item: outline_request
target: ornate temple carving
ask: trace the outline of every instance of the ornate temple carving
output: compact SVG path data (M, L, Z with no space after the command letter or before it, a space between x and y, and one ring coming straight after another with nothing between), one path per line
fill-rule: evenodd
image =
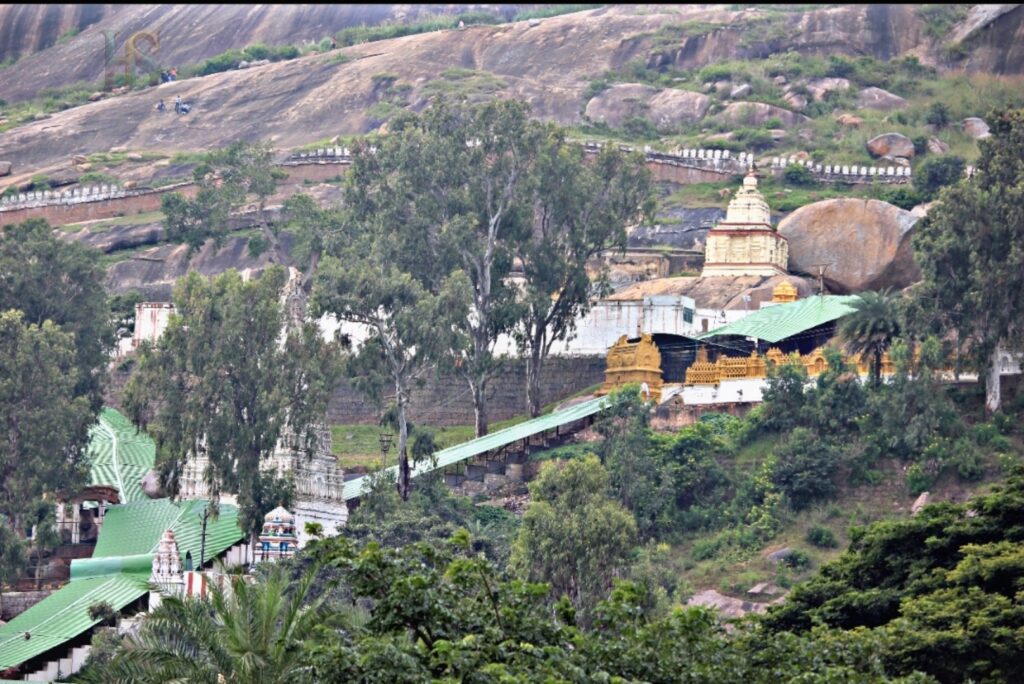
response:
M605 382L596 394L599 396L604 395L619 387L633 383L639 383L641 387L656 403L660 401L662 385L661 355L650 334L643 334L638 342L629 342L627 335L622 335L615 344L609 349L605 374Z
M752 169L743 182L743 186L729 203L725 220L717 224L708 234L705 249L705 263L700 277L721 276L770 276L786 274L788 265L788 246L786 240L771 225L770 208L757 188L757 181Z

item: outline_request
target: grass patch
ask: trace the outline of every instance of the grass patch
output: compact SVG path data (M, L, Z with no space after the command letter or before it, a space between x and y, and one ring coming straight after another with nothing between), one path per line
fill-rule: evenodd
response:
M467 97L489 95L507 86L506 82L502 79L489 72L469 69L458 67L453 67L444 71L439 79L432 80L424 85L421 92L424 97L442 96L459 97Z

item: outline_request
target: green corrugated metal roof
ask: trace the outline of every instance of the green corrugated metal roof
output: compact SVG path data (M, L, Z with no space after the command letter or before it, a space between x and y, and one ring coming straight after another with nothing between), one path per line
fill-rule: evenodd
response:
M201 540L201 522L198 515L208 504L203 500L173 502L168 499L158 499L108 507L92 558L72 560L71 581L45 599L0 628L0 670L17 665L60 645L84 632L96 623L88 617L88 607L103 600L118 610L147 593L153 555L164 531L169 528L174 531L182 559L189 550L198 562ZM207 521L206 558L212 558L244 538L237 524L237 507L221 505L219 518ZM26 631L32 636L28 641L23 638Z
M851 303L860 298L855 295L847 296L817 295L790 303L767 307L752 313L733 323L700 335L699 339L729 335L752 337L771 343L785 339L853 312Z
M201 521L198 514L207 506L206 500L192 500L173 502L169 499L157 499L110 507L104 517L102 530L92 558L136 555L153 553L164 531L171 528L174 532L179 551L183 559L188 550L198 562L201 542ZM236 507L222 503L218 518L210 518L207 523L206 548L206 558L210 558L229 548L244 537L237 524L238 512Z
M99 621L89 618L88 607L103 600L118 611L148 592L147 582L148 575L118 573L113 575L93 577L73 581L19 615L6 625L0 627L0 670L15 666L62 644L84 632ZM30 639L23 638L27 631L30 635Z
M527 421L461 444L436 452L433 459L426 459L413 466L411 476L415 477L501 447L525 438L592 415L603 409L608 401L607 396L584 402L572 407ZM363 488L367 483L367 477L361 477L345 482L343 490L343 499L347 501L363 495ZM391 466L387 470L397 477L397 466Z
M91 428L88 450L91 470L91 485L111 485L117 487L121 496L121 503L128 503L145 499L141 486L142 477L155 465L155 443L147 434L137 431L134 425L124 416L112 408L104 408L96 425Z

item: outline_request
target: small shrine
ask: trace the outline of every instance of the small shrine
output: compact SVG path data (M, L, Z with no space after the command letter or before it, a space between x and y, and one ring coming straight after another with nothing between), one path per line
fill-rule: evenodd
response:
M705 261L701 277L724 276L773 276L786 274L788 265L788 243L772 226L769 206L757 188L757 180L752 168L743 181L743 186L729 203L725 220L720 222L708 233L705 249Z
M626 335L622 335L614 345L609 349L605 374L605 382L596 394L602 396L619 387L633 383L639 383L643 392L656 403L660 401L663 382L661 364L661 355L650 334L643 334L638 341L630 341Z
M258 538L258 547L257 554L260 561L271 561L279 558L292 556L297 549L298 543L294 516L282 506L279 506L265 515L263 528Z
M150 583L154 590L150 592L149 603L150 610L155 609L160 604L162 596L172 596L181 594L184 584L184 577L179 550L173 530L167 529L163 533L153 556Z
M783 281L773 288L771 301L774 303L786 303L795 302L798 297L798 291L796 287L787 281Z

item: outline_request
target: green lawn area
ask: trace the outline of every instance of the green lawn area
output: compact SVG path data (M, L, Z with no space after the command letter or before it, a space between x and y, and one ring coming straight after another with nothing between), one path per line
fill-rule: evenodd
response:
M340 465L344 468L359 466L370 468L379 467L382 461L380 450L379 438L382 428L376 425L356 424L337 424L331 426L332 436L332 453L338 457ZM459 426L435 427L435 438L439 447L443 449L466 442L474 438L474 425L457 425ZM526 414L491 423L490 432L495 432L529 420ZM601 384L595 384L580 391L565 399L549 403L542 408L542 414L550 413L558 404L567 399L591 394L599 388ZM394 438L388 457L388 466L393 462L396 452L396 444Z
M158 222L164 220L164 214L160 211L154 211L117 217L98 221L93 221L62 225L61 230L72 232L79 232L83 227L94 233L106 232L114 227L122 226L143 225Z

